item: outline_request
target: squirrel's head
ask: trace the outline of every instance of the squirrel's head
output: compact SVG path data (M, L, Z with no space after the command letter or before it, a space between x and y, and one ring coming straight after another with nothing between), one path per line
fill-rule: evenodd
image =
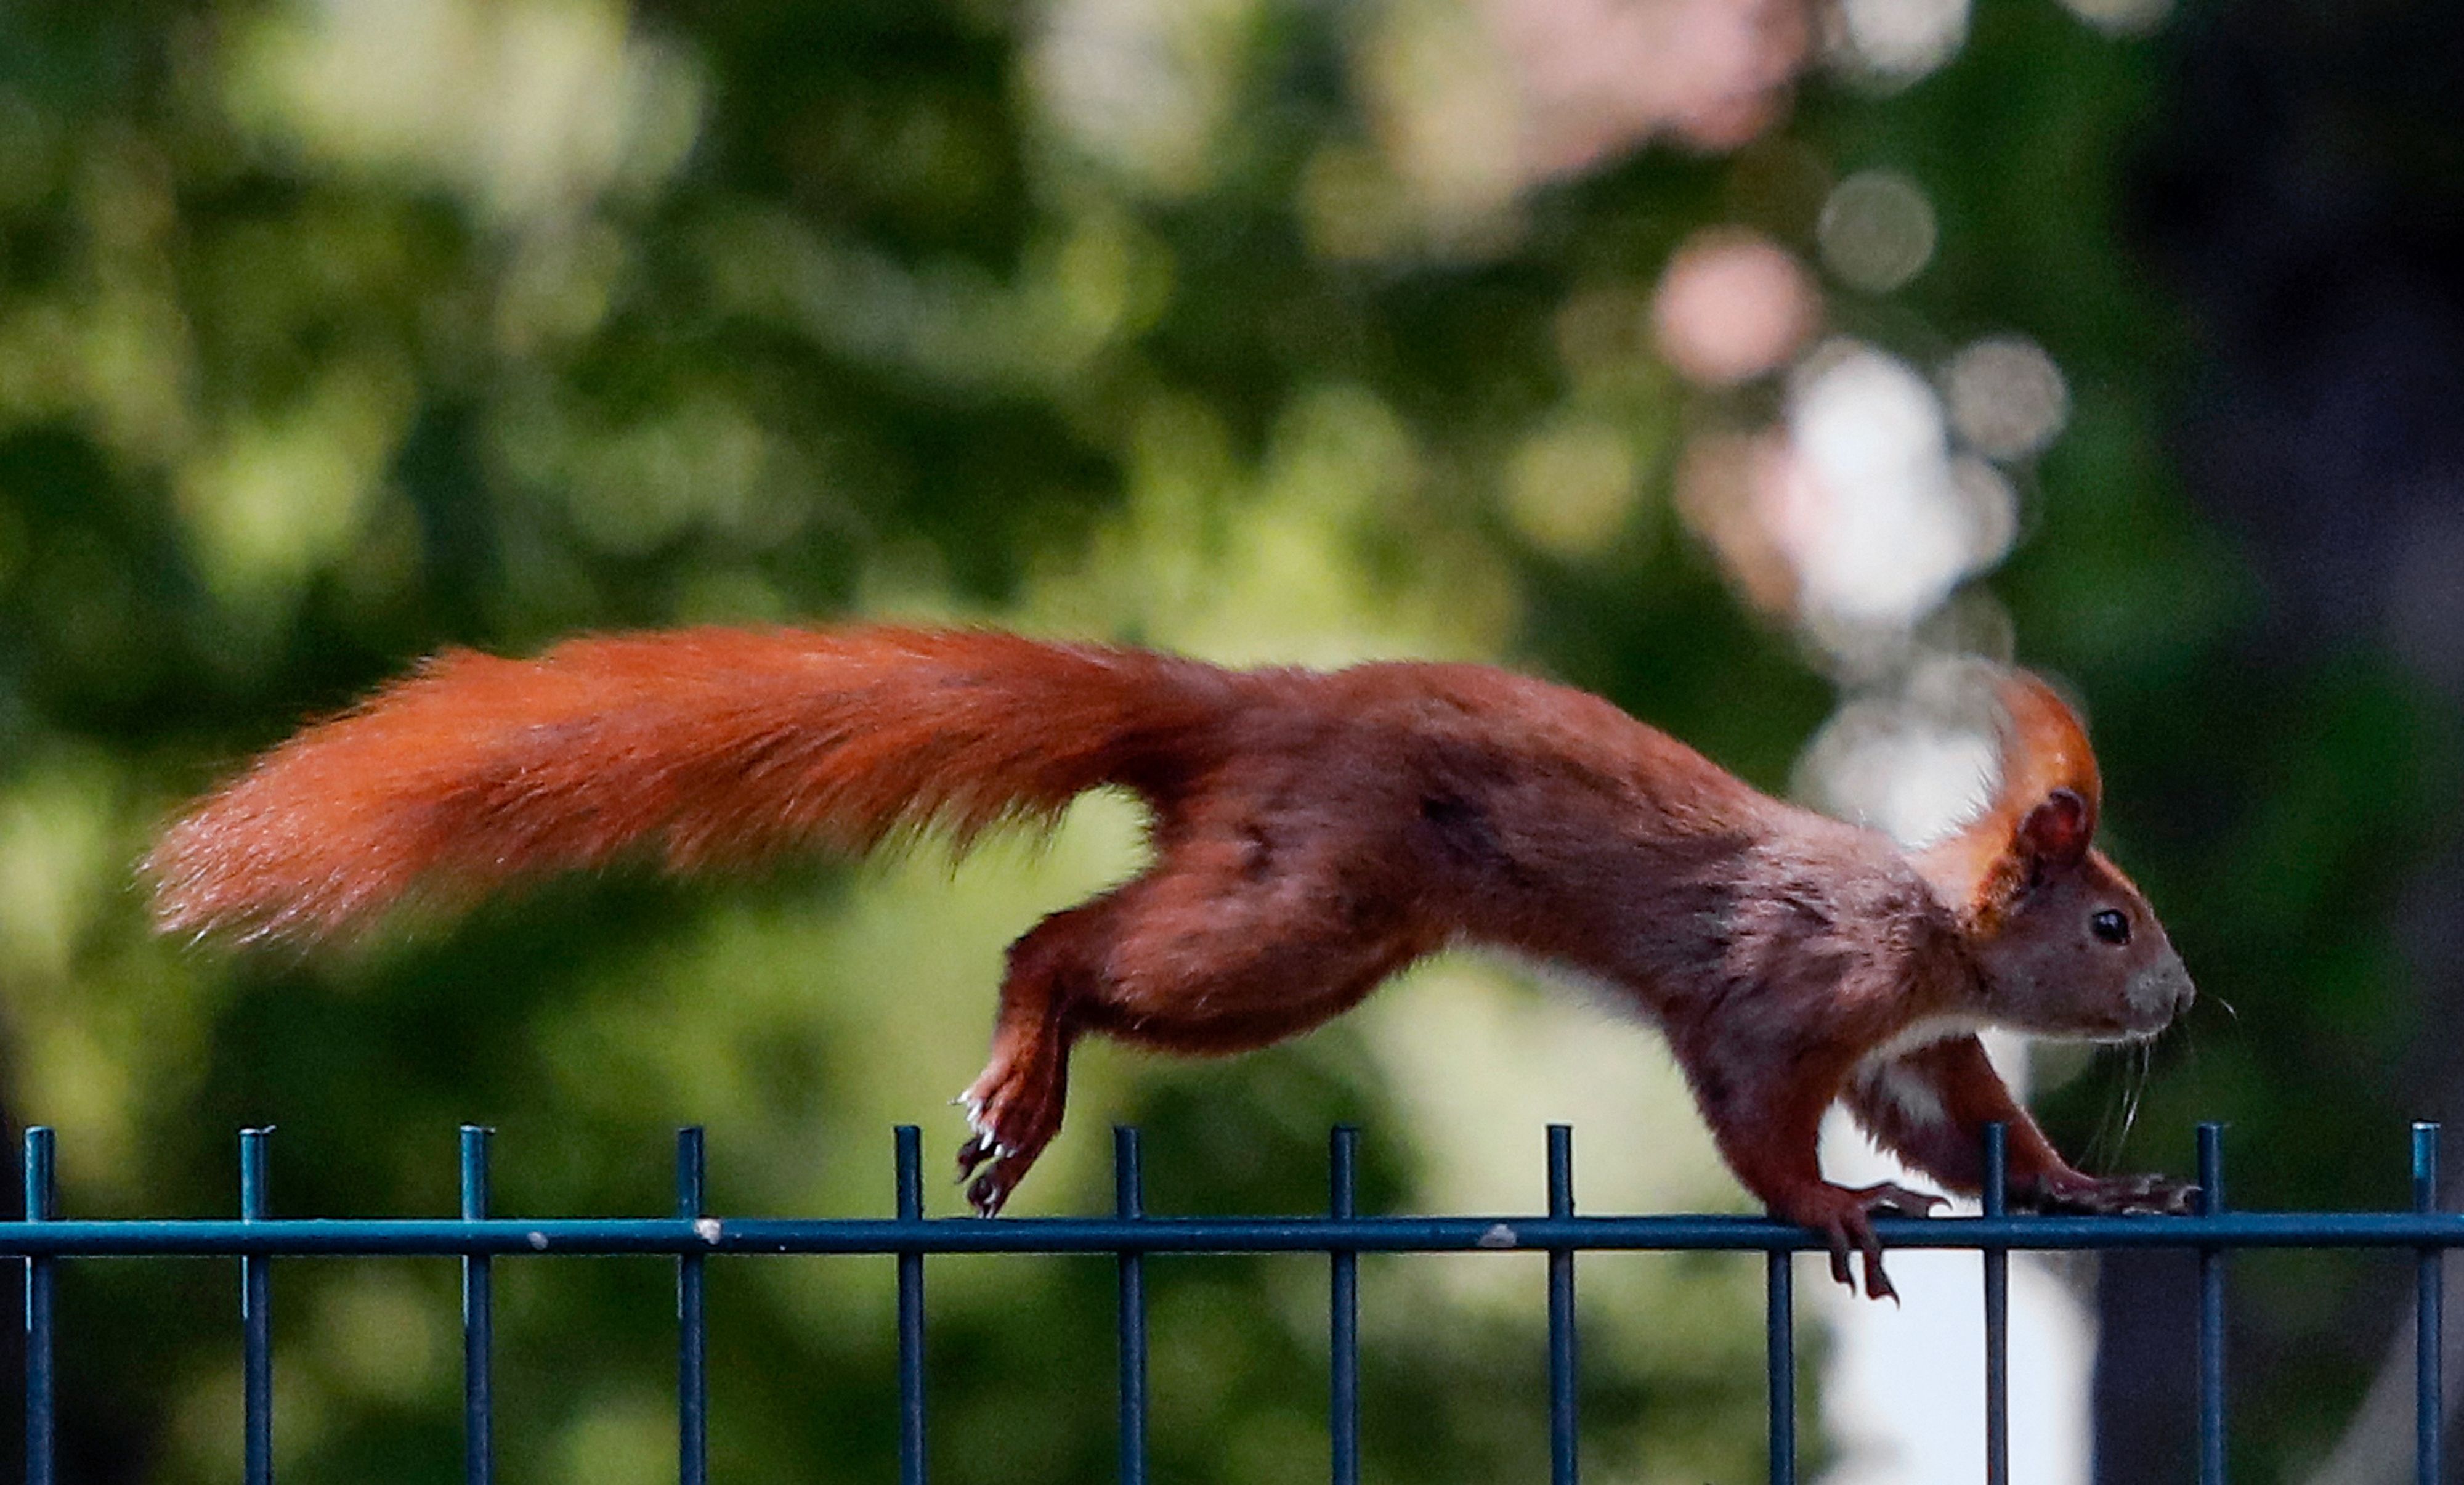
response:
M2187 970L2143 894L2092 844L2101 800L2100 774L2077 716L2045 682L2021 671L2001 677L1997 693L2006 715L2001 737L2001 781L1992 804L1957 832L1918 853L1918 865L1938 895L1958 914L1983 982L1984 1012L1998 1024L2044 1035L2119 1039L2150 1036L2189 1007L2194 991Z

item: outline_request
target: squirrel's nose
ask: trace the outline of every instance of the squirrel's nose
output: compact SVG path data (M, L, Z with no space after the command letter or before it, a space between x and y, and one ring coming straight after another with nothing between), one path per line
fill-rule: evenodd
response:
M2166 1017L2168 1022L2185 1014L2194 1002L2196 993L2193 984L2177 957L2163 967L2160 983L2167 993Z
M2195 989L2185 966L2177 955L2167 953L2164 959L2141 971L2131 986L2131 1001L2145 1013L2152 1015L2159 1026L2167 1024L2187 1011L2195 999Z

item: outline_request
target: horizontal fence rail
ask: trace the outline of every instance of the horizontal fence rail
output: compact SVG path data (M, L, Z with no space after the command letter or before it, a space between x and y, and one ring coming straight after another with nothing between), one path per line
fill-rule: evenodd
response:
M1246 1218L1150 1216L1137 1218L864 1219L352 1219L56 1221L0 1227L0 1256L83 1257L839 1254L1008 1254L1565 1252L1821 1252L1822 1240L1801 1229L1758 1218L1706 1216ZM1996 1251L2464 1248L2464 1219L2454 1215L2233 1212L2213 1218L2044 1216L1876 1218L1872 1226L1891 1250Z
M1547 1387L1551 1485L1576 1485L1578 1442L1575 1255L1583 1252L1726 1251L1765 1253L1769 1477L1777 1485L1795 1481L1793 1254L1825 1247L1809 1230L1759 1217L1575 1214L1571 1130L1548 1129L1546 1212L1528 1216L1362 1216L1355 1210L1356 1131L1331 1133L1328 1211L1288 1217L1177 1217L1146 1212L1137 1131L1115 1131L1116 1209L1111 1217L928 1218L922 1214L920 1137L913 1125L895 1130L893 1218L723 1218L706 1214L702 1130L678 1131L672 1218L523 1219L489 1215L489 1130L463 1127L459 1218L275 1218L268 1215L270 1129L242 1131L238 1220L83 1220L59 1215L53 1132L26 1131L23 1222L0 1224L0 1254L23 1260L27 1484L55 1485L57 1268L63 1259L237 1257L241 1262L243 1479L252 1485L273 1481L273 1260L279 1257L426 1255L462 1259L466 1482L493 1485L493 1263L501 1256L670 1255L676 1259L678 1481L707 1485L705 1265L714 1255L875 1254L897 1259L899 1482L926 1483L925 1258L942 1254L1110 1254L1118 1268L1119 1474L1126 1485L1147 1479L1147 1254L1323 1253L1329 1260L1329 1477L1338 1485L1359 1480L1358 1254L1515 1252L1547 1256ZM2006 1131L1986 1130L1987 1198L1982 1215L1875 1220L1888 1248L1977 1251L1983 1258L1985 1479L2008 1482L2008 1255L2012 1251L2188 1250L2198 1258L2197 1427L2202 1485L2226 1480L2224 1284L2229 1252L2253 1248L2410 1249L2416 1256L2416 1479L2435 1485L2443 1463L2441 1395L2442 1252L2464 1247L2464 1214L2436 1210L2438 1126L2412 1126L2413 1209L2383 1212L2235 1212L2225 1206L2220 1126L2198 1129L2199 1211L2189 1216L2046 1216L2005 1209Z

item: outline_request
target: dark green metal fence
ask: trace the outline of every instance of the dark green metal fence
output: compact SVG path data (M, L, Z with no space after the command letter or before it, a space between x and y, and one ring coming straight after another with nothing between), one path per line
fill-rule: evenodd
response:
M437 1255L462 1258L467 1481L494 1480L492 1265L498 1256L672 1254L677 1264L679 1482L703 1485L707 1472L704 1267L713 1256L794 1253L885 1254L897 1259L901 1485L926 1481L925 1260L945 1253L1111 1253L1118 1266L1119 1462L1123 1485L1147 1479L1147 1339L1143 1259L1150 1253L1323 1252L1329 1260L1330 1474L1336 1485L1357 1485L1359 1430L1356 1258L1362 1252L1545 1252L1549 1268L1547 1371L1552 1483L1577 1479L1575 1263L1581 1252L1717 1250L1766 1253L1769 1476L1777 1485L1795 1479L1793 1254L1821 1246L1808 1230L1765 1219L1705 1216L1578 1216L1573 1209L1571 1131L1550 1127L1546 1215L1481 1217L1359 1216L1353 1199L1355 1131L1332 1132L1329 1211L1319 1216L1190 1219L1146 1213L1137 1131L1115 1131L1116 1211L1107 1218L924 1218L918 1131L902 1125L894 1141L895 1215L889 1219L723 1219L705 1214L701 1130L679 1131L672 1218L526 1220L489 1216L489 1131L467 1125L461 1133L461 1214L455 1219L274 1219L266 1214L270 1130L241 1132L239 1220L77 1221L57 1212L52 1131L30 1128L25 1139L25 1221L0 1225L0 1252L24 1259L27 1485L54 1485L55 1274L61 1261L109 1257L238 1257L241 1266L246 1482L271 1485L273 1407L271 1271L275 1258L307 1255ZM1979 1251L1986 1345L1977 1401L1988 1421L1987 1480L2008 1482L2008 1253L2013 1250L2188 1249L2199 1255L2198 1431L2202 1485L2226 1480L2224 1302L2228 1253L2241 1248L2398 1248L2417 1251L2416 1462L2421 1485L2438 1481L2443 1449L2440 1412L2441 1252L2464 1246L2464 1215L2434 1209L2438 1127L2412 1126L2413 1209L2405 1212L2248 1213L2227 1209L2219 1126L2198 1129L2199 1215L2180 1217L2068 1217L2008 1213L2002 1205L2003 1130L1987 1131L1988 1201L1982 1216L1878 1221L1888 1246Z

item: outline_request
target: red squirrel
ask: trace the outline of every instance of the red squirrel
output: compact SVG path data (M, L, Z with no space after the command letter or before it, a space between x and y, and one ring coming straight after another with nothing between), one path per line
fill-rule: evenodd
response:
M465 896L528 873L598 865L646 844L678 871L817 844L858 853L900 832L938 826L961 844L1008 818L1051 819L1083 790L1122 787L1149 809L1153 863L1135 877L1036 924L1009 948L988 1067L962 1096L970 1134L957 1160L974 1208L994 1215L1061 1125L1070 1046L1088 1032L1190 1054L1259 1049L1338 1016L1408 964L1451 943L1480 943L1583 971L1664 1031L1725 1160L1772 1214L1823 1234L1841 1283L1861 1252L1867 1294L1892 1296L1869 1213L1923 1214L1940 1200L1887 1184L1853 1189L1823 1180L1816 1127L1835 1098L1904 1163L1959 1193L1980 1188L1982 1126L2005 1122L2013 1198L2087 1210L2181 1209L2190 1188L2160 1177L2095 1178L2067 1164L1996 1076L1975 1034L1983 1027L2105 1040L2152 1036L2190 1003L2189 977L2142 894L2095 849L2100 776L2079 720L2043 681L2002 673L2002 768L1997 795L1960 831L1922 851L1762 794L1679 742L1581 691L1475 664L1372 663L1333 672L1227 669L1155 652L983 632L860 627L821 631L711 629L571 639L528 661L455 650L278 746L169 829L145 860L162 930L254 938L335 936L414 891Z

